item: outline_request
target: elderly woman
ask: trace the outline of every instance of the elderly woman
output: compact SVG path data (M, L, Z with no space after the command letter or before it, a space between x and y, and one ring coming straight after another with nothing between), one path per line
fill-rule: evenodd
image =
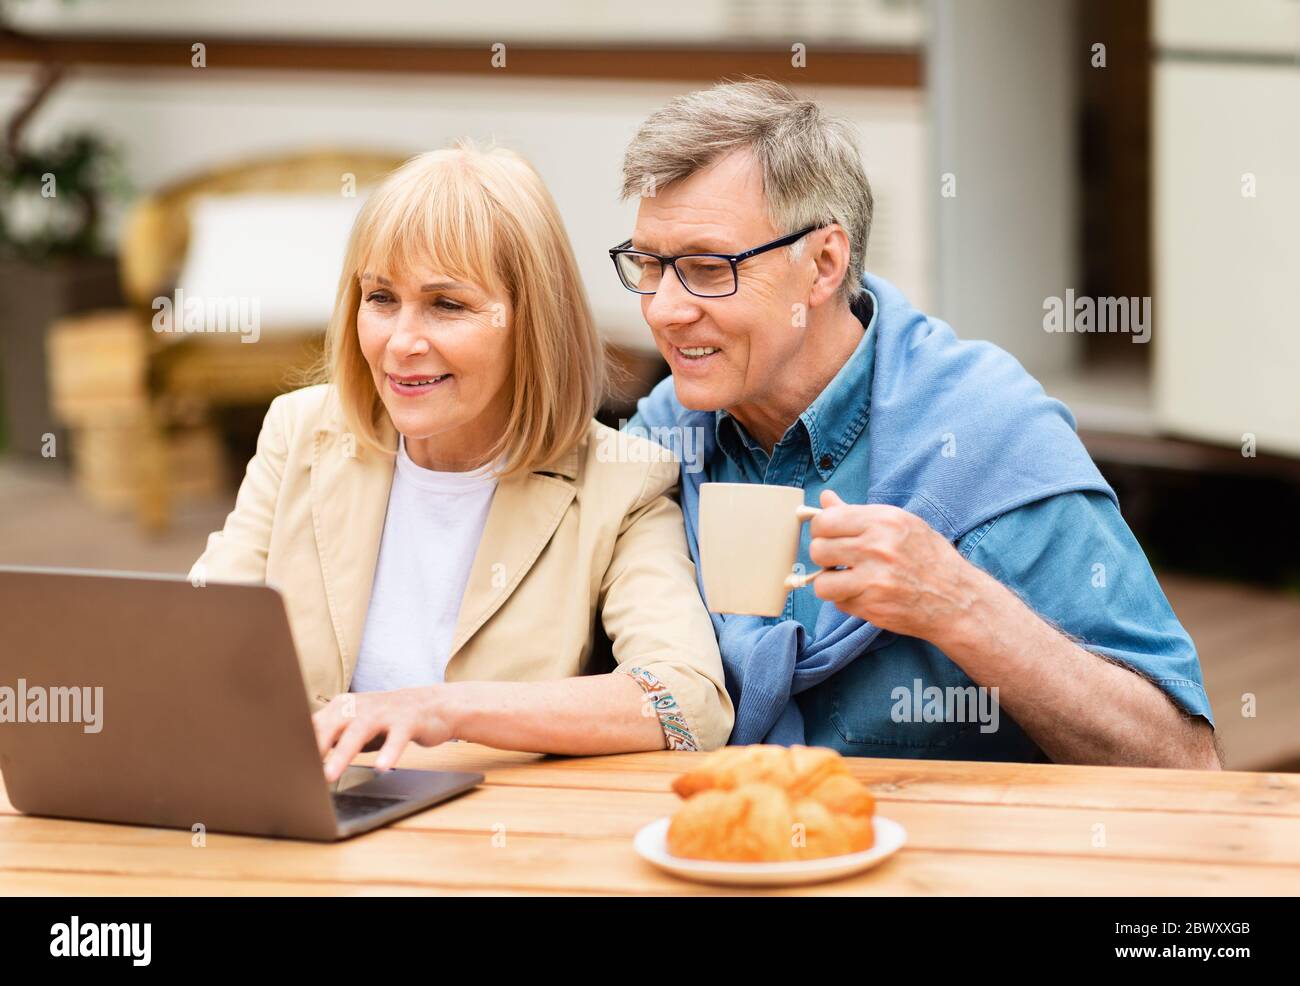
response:
M713 748L726 743L734 718L713 629L697 590L679 508L669 496L678 468L659 447L613 431L592 420L603 384L602 352L572 252L554 203L534 169L512 152L459 147L415 156L387 178L362 207L350 239L326 344L327 382L273 400L232 513L195 565L205 579L272 583L284 595L328 779L336 779L359 751L379 745L378 768L391 768L409 741L429 747L455 737L501 748L567 754ZM613 648L595 646L601 625Z

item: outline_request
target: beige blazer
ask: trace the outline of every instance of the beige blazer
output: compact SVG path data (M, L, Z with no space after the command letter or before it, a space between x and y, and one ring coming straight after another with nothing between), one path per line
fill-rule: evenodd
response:
M656 680L671 698L656 694L661 721L675 702L678 730L684 725L698 749L725 745L735 718L712 625L698 593L679 506L667 495L678 481L677 467L658 446L592 422L584 442L552 468L498 483L464 594L445 680L546 680L611 671L630 673L652 691ZM374 576L394 467L394 457L365 449L345 428L335 391L326 384L286 394L272 401L235 505L222 530L212 534L191 576L213 581L266 582L282 592L313 709L348 689L355 667ZM598 614L612 646L613 663L592 647ZM395 453L398 435L385 418L387 447Z

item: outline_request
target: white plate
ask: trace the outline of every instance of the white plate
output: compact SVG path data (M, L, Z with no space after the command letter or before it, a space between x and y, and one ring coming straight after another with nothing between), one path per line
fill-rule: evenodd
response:
M686 879L714 884L783 886L820 882L839 878L864 870L896 852L906 842L906 832L900 824L879 815L874 815L874 843L871 849L857 853L790 862L725 862L689 859L672 855L667 848L667 833L671 818L661 818L642 827L634 838L634 848L643 859L668 872Z

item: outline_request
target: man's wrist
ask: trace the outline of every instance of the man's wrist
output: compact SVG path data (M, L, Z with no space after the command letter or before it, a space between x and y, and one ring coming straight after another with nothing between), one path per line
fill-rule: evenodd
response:
M1013 607L1018 601L1012 592L982 569L961 557L958 562L954 580L953 605L950 617L937 631L931 642L959 665L964 664L963 658L973 658L1003 652L1002 643L1007 639L1009 626L1014 622Z

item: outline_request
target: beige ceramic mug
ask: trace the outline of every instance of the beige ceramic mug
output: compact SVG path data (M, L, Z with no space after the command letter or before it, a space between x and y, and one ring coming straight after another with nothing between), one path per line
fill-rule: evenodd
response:
M700 488L699 511L699 542L702 578L708 609L717 613L774 616L783 614L787 592L807 584L818 573L794 574L801 524L821 511L804 503L804 489L784 486L735 483L703 483Z

